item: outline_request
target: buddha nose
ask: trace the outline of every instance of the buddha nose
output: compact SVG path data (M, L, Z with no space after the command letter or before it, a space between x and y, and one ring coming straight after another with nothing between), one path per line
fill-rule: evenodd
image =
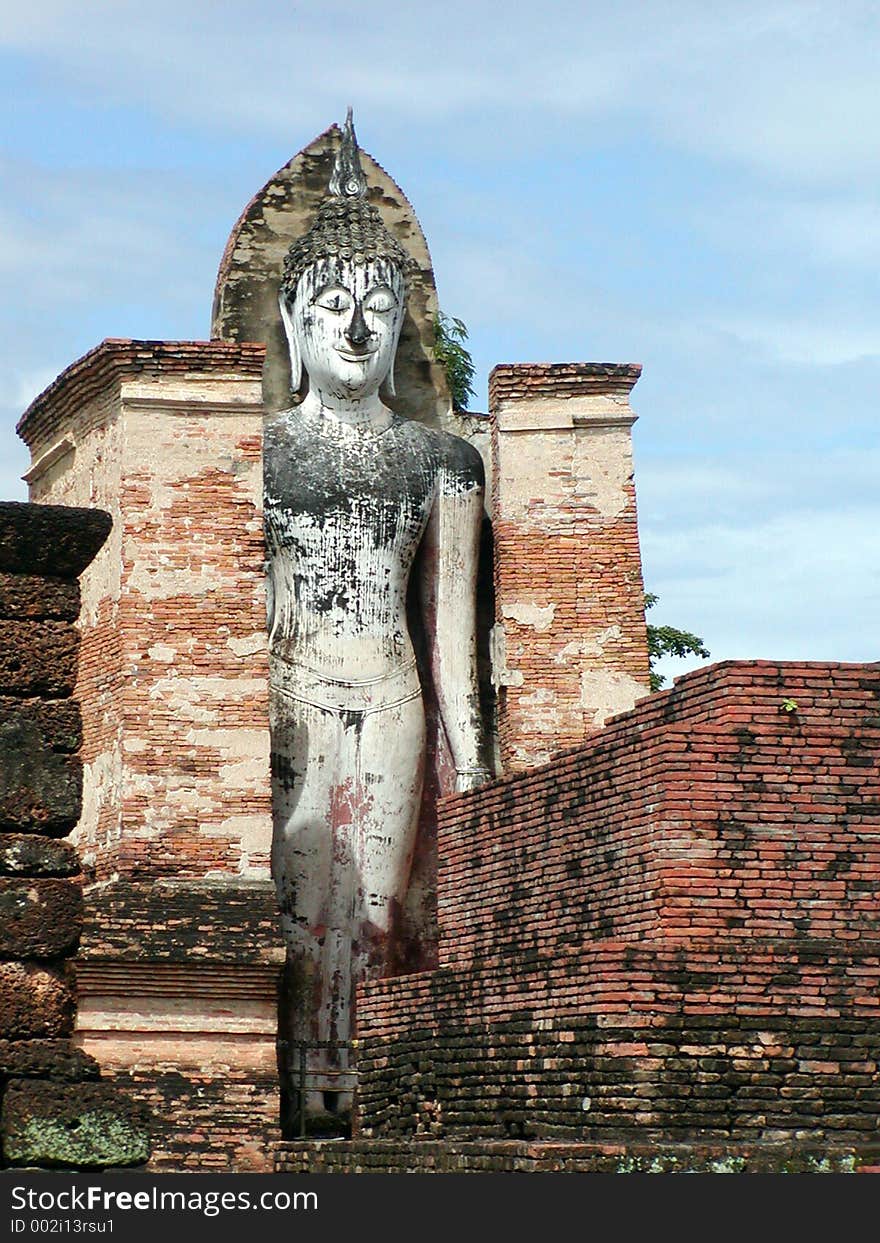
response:
M350 322L345 333L346 337L352 345L360 347L365 345L371 334L365 320L360 302L357 302Z

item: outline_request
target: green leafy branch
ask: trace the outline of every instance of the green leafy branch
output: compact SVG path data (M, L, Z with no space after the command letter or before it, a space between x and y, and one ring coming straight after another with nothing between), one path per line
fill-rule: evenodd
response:
M472 385L475 373L475 365L465 343L468 338L468 332L463 320L445 315L442 311L436 315L433 323L434 331L434 354L437 361L444 369L454 409L458 411L466 411L468 399L476 395Z
M657 626L647 623L647 633L651 692L663 689L665 678L654 670L657 663L663 656L685 657L691 655L707 658L711 655L700 636L671 626ZM645 610L651 609L658 601L658 596L654 593L645 593Z

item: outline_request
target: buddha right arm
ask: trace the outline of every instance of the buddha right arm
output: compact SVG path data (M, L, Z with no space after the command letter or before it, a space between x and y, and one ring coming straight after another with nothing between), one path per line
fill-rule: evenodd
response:
M428 640L432 672L443 724L457 771L456 788L460 791L476 788L491 778L484 759L477 665L476 598L480 532L483 512L483 469L478 453L464 441L457 441L458 457L464 458L443 469L434 508L424 537L421 588L422 609Z

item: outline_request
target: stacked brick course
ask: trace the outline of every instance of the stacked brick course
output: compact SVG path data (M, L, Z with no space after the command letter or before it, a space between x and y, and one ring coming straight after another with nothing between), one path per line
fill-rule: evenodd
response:
M77 852L63 840L76 824L81 808L81 727L78 706L71 698L77 674L79 593L77 578L107 538L110 516L100 511L2 503L0 507L0 1033L0 1136L3 1165L101 1167L141 1164L150 1153L142 1117L99 1078L98 1063L74 1047L71 1040L76 1010L71 963L83 927L82 880Z
M497 364L491 375L490 408L495 409L510 403L531 399L564 400L593 393L600 395L613 394L626 399L643 370L639 364L623 364L574 362L570 363L531 363Z
M635 417L627 399L642 370L638 365L572 363L498 365L490 376L496 617L496 675L499 686L498 730L504 772L523 770L545 761L561 747L574 745L598 731L608 716L627 708L648 692L648 659L630 436Z
M818 1153L834 1162L870 1163L880 1141L880 1033L880 665L724 664L694 673L610 723L603 734L545 767L443 802L439 832L440 960L437 972L368 984L359 997L359 1143L350 1147L349 1162L410 1169L404 1141L445 1141L438 1168L461 1168L471 1145L493 1141L499 1169L516 1160L599 1163L651 1143L660 1155L674 1144L685 1167L701 1168L700 1145L753 1162L743 1168L786 1168ZM295 1147L280 1157L284 1169L303 1168ZM570 1147L522 1154L522 1141ZM339 1169L346 1159L343 1147L321 1167Z
M243 882L234 888L219 880L195 887L185 881L158 880L152 883L111 883L93 887L88 894L82 953L76 967L81 1003L77 1028L79 1041L99 1059L107 1076L123 1093L147 1107L153 1117L151 1170L211 1170L262 1171L270 1168L272 1145L279 1135L279 1097L276 1049L278 979L283 956L279 943L274 892L259 882Z
M37 478L37 466L43 453L50 451L56 436L71 432L71 422L80 418L83 410L109 390L118 397L123 379L137 375L154 381L157 377L175 375L184 378L222 373L260 379L265 348L253 343L178 341L140 341L124 338L108 338L70 365L32 402L17 424L16 432L34 452L35 460L28 474Z
M581 1143L496 1141L478 1142L421 1142L368 1141L345 1144L289 1142L279 1147L276 1162L277 1173L312 1173L578 1173L832 1173L877 1172L869 1163L880 1151L865 1147L828 1153L827 1149L784 1145L718 1145Z

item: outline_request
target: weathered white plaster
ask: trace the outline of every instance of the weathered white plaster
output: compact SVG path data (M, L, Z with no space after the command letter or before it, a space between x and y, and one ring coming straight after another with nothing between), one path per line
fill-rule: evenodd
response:
M57 463L61 464L60 471L66 470L72 463L72 459L75 448L75 443L72 436L68 433L36 459L33 464L22 476L23 480L31 485L44 476L49 469Z
M552 602L545 606L541 606L535 603L523 601L504 604L502 608L502 614L504 618L509 619L540 632L548 631L552 627L556 606Z
M529 526L545 528L548 520L572 521L572 503L580 500L608 521L622 513L629 502L627 488L632 476L631 428L636 419L625 397L599 395L555 400L547 398L525 400L501 406L495 416L498 434L498 476L500 493L503 498L503 518Z
M264 730L237 727L235 728L191 728L183 737L184 742L193 743L200 747L216 748L229 754L242 753L249 756L261 756L265 758L268 754L268 737Z
M260 381L244 380L239 377L204 377L193 372L179 379L166 376L159 381L155 379L123 379L119 395L127 411L138 411L155 416L162 411L176 417L195 415L201 417L207 414L251 415L262 403Z
M594 394L551 399L546 397L520 399L514 402L501 402L496 414L499 430L507 432L568 429L593 422L600 425L617 424L630 427L638 418L631 409L627 396L623 394Z
M246 758L239 758L219 766L218 773L220 779L226 787L246 790L252 788L265 774L269 757L264 738L261 739L255 754ZM239 748L239 753L246 748Z
M542 513L562 505L571 486L568 477L573 450L573 431L557 433L537 432L527 437L507 436L499 430L498 441L498 490L503 499L503 517L507 520L543 528L544 522L533 516L533 509L538 508Z
M557 696L554 690L550 688L539 687L532 692L521 697L520 702L527 706L542 707L553 705L557 702Z
M170 645L160 642L147 649L147 654L151 659L161 663L173 664L178 656L178 650Z
M221 821L217 831L219 836L232 836L240 842L241 854L238 873L244 877L260 877L264 876L266 850L265 827L261 816L236 815L228 817ZM257 862L252 864L254 857Z
M605 519L614 519L625 510L630 500L627 487L632 478L631 440L629 429L584 427L575 435L572 468L574 479L574 494L588 499Z
M510 668L508 664L507 641L506 630L501 622L496 622L490 633L490 656L493 684L496 689L503 687L518 687L524 684L524 674L519 670Z
M593 635L580 640L573 640L565 644L556 654L553 659L556 664L563 665L582 657L602 657L605 653L605 649L608 644L620 639L622 635L621 627L615 624L605 628Z
M88 1007L81 1016L81 1029L95 1028L99 1030L158 1032L162 1034L200 1032L209 1024L212 1031L274 1034L278 1021L271 1004L238 999L234 1010L220 998L180 997L153 998L149 1006L144 1004L146 999L115 994L111 997L101 998L97 996L90 998Z
M263 680L238 678L231 685L228 679L209 675L190 677L172 675L166 678L156 678L149 690L150 698L165 698L176 710L184 711L186 705L220 703L230 700L246 700L260 693L264 686Z
M512 757L515 765L519 765L530 768L549 763L552 758L552 751L532 747L526 748L518 744L512 748Z
M581 703L585 711L591 714L592 723L597 726L603 725L608 718L632 708L637 701L649 693L644 684L622 673L595 670L583 672L581 676Z
M231 638L227 639L227 645L237 656L245 658L267 650L267 636L265 632L259 632L242 638Z

